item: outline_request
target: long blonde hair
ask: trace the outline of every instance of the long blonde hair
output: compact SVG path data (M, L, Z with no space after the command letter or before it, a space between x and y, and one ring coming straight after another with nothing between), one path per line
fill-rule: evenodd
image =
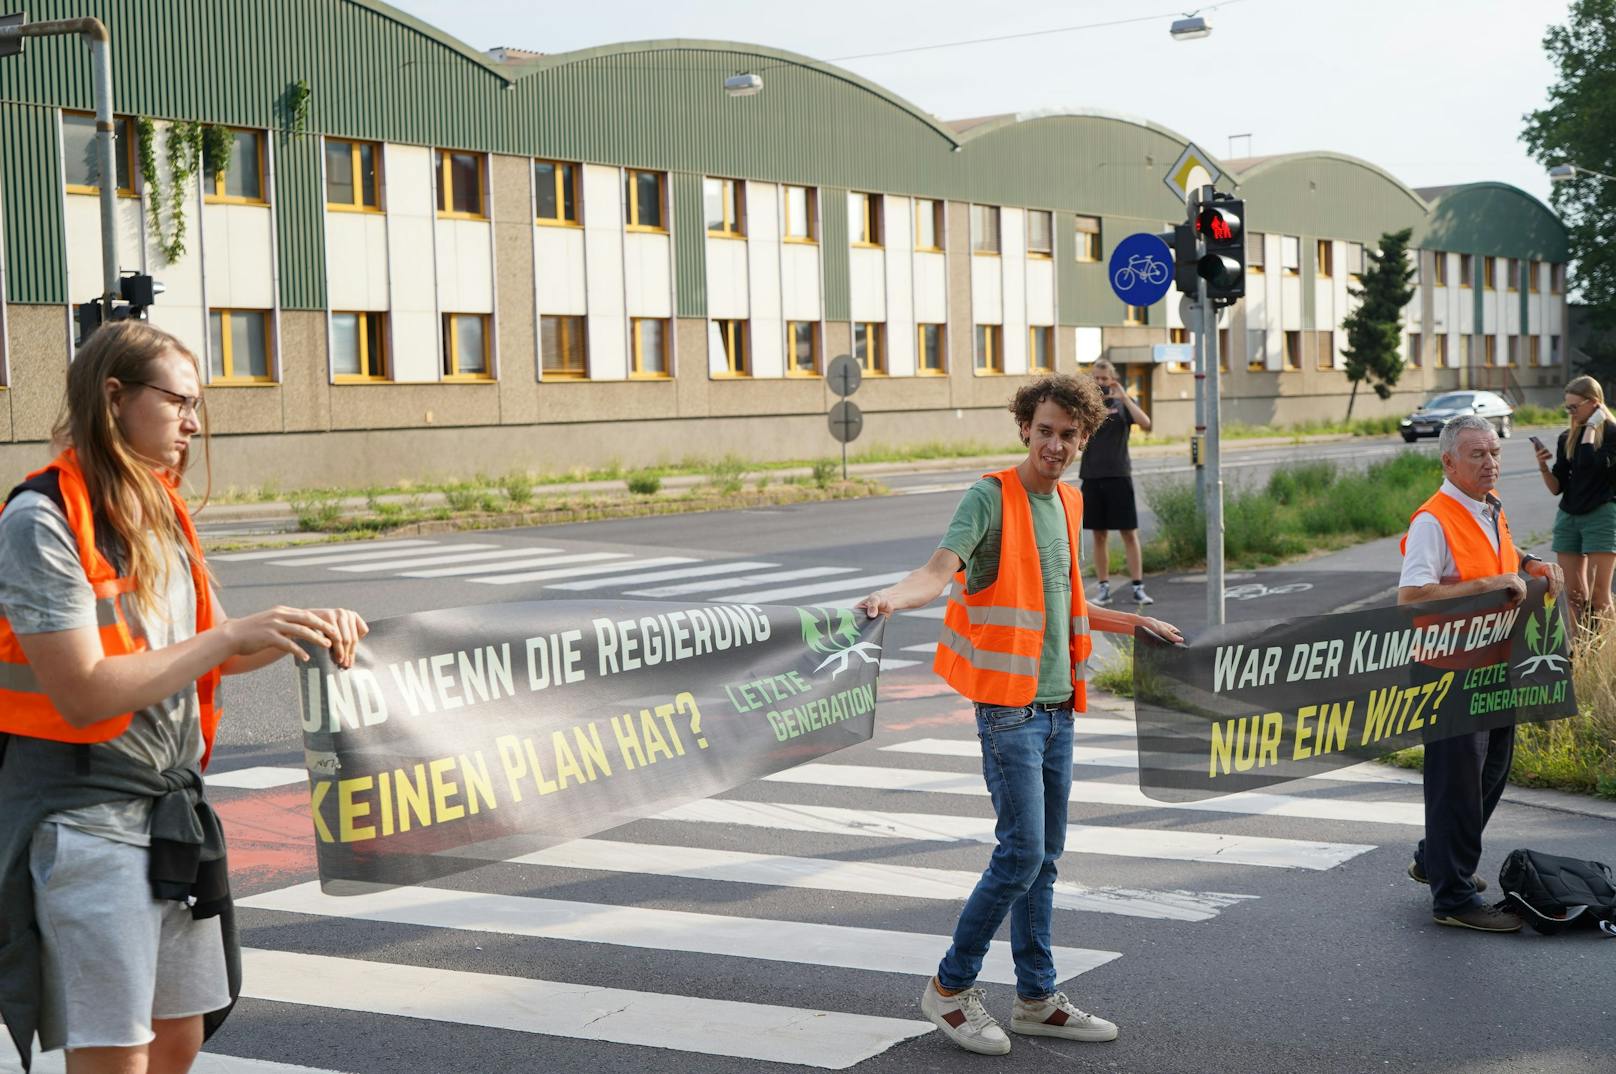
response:
M1597 379L1589 375L1580 375L1569 382L1564 390L1565 394L1570 394L1594 400L1600 409L1605 411L1607 420L1596 427L1593 434L1593 443L1596 448L1601 445L1607 423L1616 419L1606 406L1602 386ZM1587 422L1573 419L1570 422L1570 429L1566 444L1568 458L1573 453L1580 440L1581 431Z
M151 463L135 453L115 419L107 381L114 378L124 385L150 380L154 363L169 351L179 352L201 371L197 357L173 335L140 321L121 321L100 326L79 348L70 364L62 410L53 429L53 442L74 448L98 524L109 525L121 542L127 558L124 571L134 582L133 601L143 616L168 617L159 593L167 586L167 573L175 550L182 551L190 565L205 572L205 568L190 547L161 481L179 482L192 461L188 448L176 469L155 472ZM209 487L211 482L211 462L205 416L200 416Z

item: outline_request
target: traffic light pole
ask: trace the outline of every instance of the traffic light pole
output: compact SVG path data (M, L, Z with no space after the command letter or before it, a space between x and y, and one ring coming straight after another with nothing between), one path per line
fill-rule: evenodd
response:
M1197 470L1198 476L1204 473L1201 498L1206 520L1207 597L1207 622L1210 627L1225 624L1224 529L1220 450L1220 365L1216 329L1217 313L1208 297L1206 277L1198 275L1197 305L1200 328L1197 345L1205 387L1204 393L1198 391L1197 400L1204 398L1204 410L1197 419L1203 433L1204 467ZM1213 187L1207 186L1201 189L1199 202L1208 204L1212 203ZM1192 199L1191 220L1196 210L1196 202Z

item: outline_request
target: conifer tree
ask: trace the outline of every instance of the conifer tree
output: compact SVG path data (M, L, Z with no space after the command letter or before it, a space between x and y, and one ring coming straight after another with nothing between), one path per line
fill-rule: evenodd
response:
M1402 317L1404 309L1417 290L1409 283L1414 274L1407 257L1407 248L1412 232L1406 229L1381 235L1379 251L1365 250L1366 265L1358 286L1350 287L1347 292L1361 303L1343 322L1348 344L1343 353L1346 362L1345 374L1353 386L1346 417L1350 421L1359 385L1367 380L1380 400L1389 397L1404 368L1401 352Z

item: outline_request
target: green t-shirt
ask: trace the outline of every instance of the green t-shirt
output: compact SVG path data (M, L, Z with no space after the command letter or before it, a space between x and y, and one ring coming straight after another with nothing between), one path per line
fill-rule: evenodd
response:
M1054 704L1068 699L1073 693L1069 647L1070 639L1072 553L1063 508L1058 493L1040 494L1029 492L1035 539L1038 547L1044 594L1045 628L1035 703ZM965 566L967 592L976 593L992 583L998 576L1002 538L1002 494L997 480L986 477L970 487L959 504L940 546L959 556Z

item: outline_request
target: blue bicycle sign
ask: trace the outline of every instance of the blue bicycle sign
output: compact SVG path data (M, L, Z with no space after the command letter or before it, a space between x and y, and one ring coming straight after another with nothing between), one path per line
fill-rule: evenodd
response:
M1111 285L1117 296L1130 305L1143 307L1151 305L1160 300L1173 285L1173 255L1166 242L1159 236L1147 233L1137 233L1123 240L1113 251L1108 266Z

